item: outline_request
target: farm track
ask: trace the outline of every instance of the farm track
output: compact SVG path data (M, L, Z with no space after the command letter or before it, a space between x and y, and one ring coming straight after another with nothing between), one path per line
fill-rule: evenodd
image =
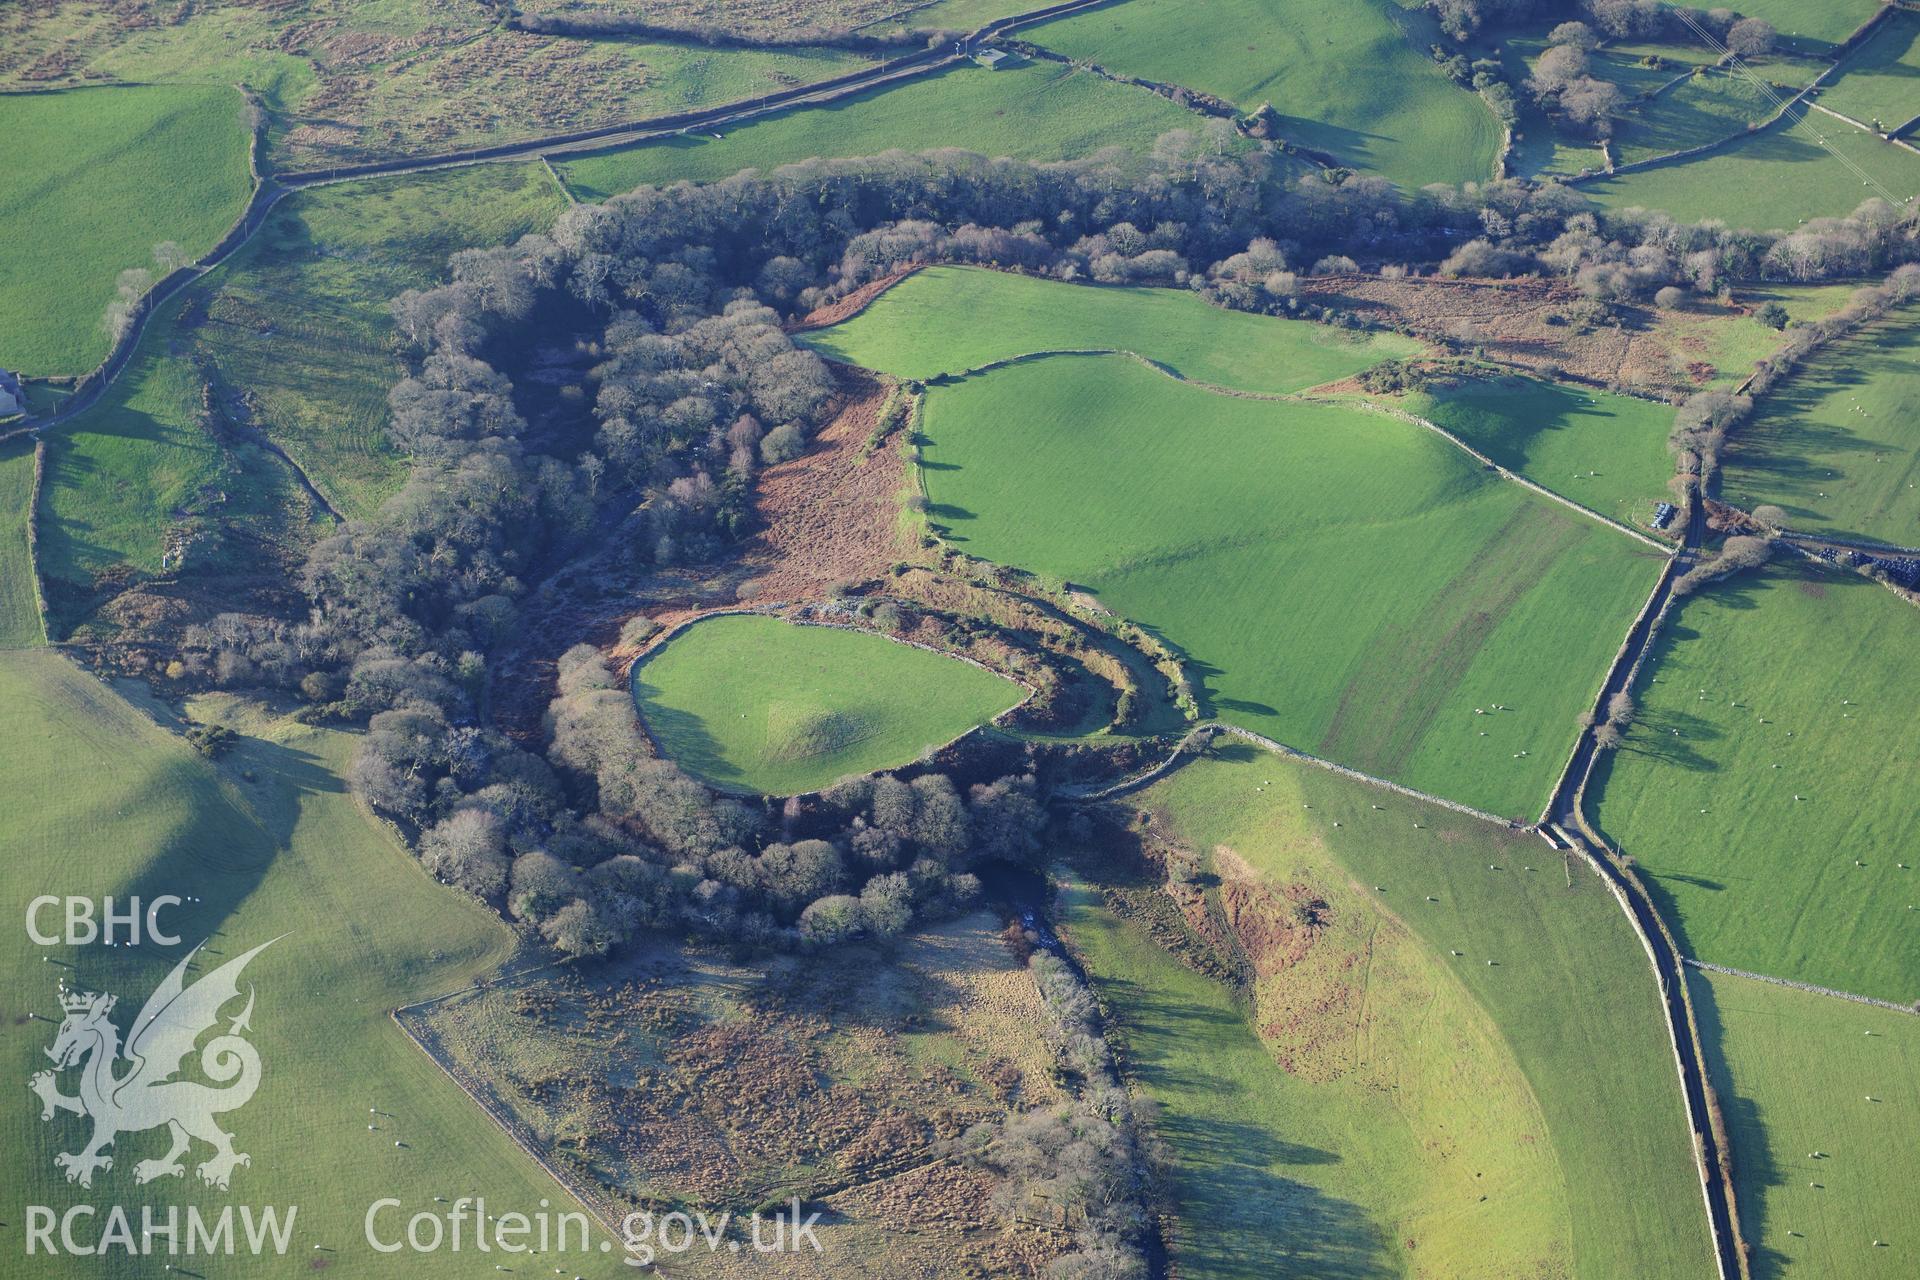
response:
M1586 817L1585 795L1599 753L1595 729L1583 730L1543 818L1542 827L1579 852L1608 883L1643 944L1655 972L1697 1156L1719 1280L1748 1276L1732 1186L1731 1156L1716 1133L1704 1049L1683 971L1687 961L1643 883ZM1690 500L1680 549L1668 563L1647 603L1629 631L1595 702L1596 712L1603 711L1612 695L1631 689L1674 602L1672 586L1679 573L1694 560L1706 534L1704 501Z

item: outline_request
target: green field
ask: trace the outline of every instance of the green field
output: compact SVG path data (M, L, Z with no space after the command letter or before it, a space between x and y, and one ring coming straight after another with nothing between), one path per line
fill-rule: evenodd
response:
M5 1216L17 1241L24 1206L158 1202L215 1211L229 1203L299 1207L283 1270L306 1269L319 1250L337 1267L375 1274L391 1267L363 1243L362 1218L376 1198L400 1197L410 1213L435 1207L433 1197L485 1193L494 1212L571 1203L387 1018L389 1008L487 976L514 950L514 938L487 907L433 883L350 799L341 778L354 738L218 709L222 719L249 734L218 771L91 676L54 653L0 653L0 704L9 710L0 756L12 801L0 829L0 876L7 901L22 905L35 895L182 895L198 899L160 917L186 939L181 948L36 947L16 924L4 952L12 1000L5 1069L18 1082L45 1065L44 1045L57 1018L56 981L117 993L122 1030L185 948L210 938L209 956L228 956L278 937L244 975L258 993L251 1024L265 1070L257 1095L223 1120L253 1163L235 1172L230 1194L204 1189L194 1176L135 1190L132 1164L164 1151L164 1134L123 1135L91 1191L67 1185L52 1158L75 1149L87 1130L71 1115L46 1124L24 1098L0 1122L14 1159ZM35 1260L34 1275L154 1276L163 1264L113 1251L101 1259ZM472 1252L409 1256L407 1274L472 1275ZM210 1274L264 1274L276 1264L196 1260L175 1269ZM568 1270L607 1278L625 1269L601 1257L569 1259Z
M38 646L46 640L35 591L32 557L28 539L28 518L32 496L35 449L32 440L23 438L0 444L0 649Z
M1496 462L1623 524L1639 521L1651 502L1664 499L1673 464L1665 446L1674 419L1671 406L1627 396L1514 376L1465 382L1460 387L1407 397L1405 408L1450 430Z
M1895 202L1904 204L1920 191L1920 157L1819 112L1810 112L1800 124L1781 122L1728 147L1696 159L1582 184L1577 190L1611 208L1642 207L1666 212L1682 221L1717 219L1737 227L1761 230L1790 228L1814 216L1844 216L1880 192L1819 144L1819 137L1890 193ZM1738 200L1729 200L1728 192L1740 192Z
M0 367L40 376L84 373L106 356L111 340L102 320L122 270L154 267L155 245L176 242L190 259L211 250L239 215L249 195L248 136L239 95L227 87L175 85L85 89L58 92L0 94L0 136L6 136L10 178L0 189L0 243L6 246L6 268L0 275Z
M1895 12L1867 41L1849 53L1841 73L1822 87L1818 100L1828 108L1869 124L1877 120L1884 130L1893 130L1920 115L1920 21L1911 13Z
M1660 323L1674 351L1676 371L1696 376L1705 371L1709 384L1730 389L1752 373L1755 364L1777 350L1787 340L1783 333L1760 322L1753 313L1768 302L1778 302L1794 320L1807 321L1824 317L1844 307L1860 285L1847 283L1822 285L1775 285L1738 291L1736 300L1741 312L1692 298L1684 308L1662 313Z
M1871 17L1879 6L1877 0L1822 0L1817 4L1808 4L1801 0L1742 0L1736 11L1742 15L1761 18L1771 22L1789 43L1825 46L1839 43Z
M1920 398L1920 318L1909 311L1821 349L1762 401L1756 414L1735 433L1723 459L1721 489L1724 500L1747 509L1763 503L1782 507L1793 530L1883 541L1904 546L1920 545Z
M950 148L1037 161L1075 159L1115 145L1144 156L1161 134L1178 129L1198 130L1202 123L1194 114L1155 94L1056 63L1034 61L991 71L969 65L817 106L808 106L727 129L720 140L703 131L663 141L557 160L555 165L579 199L598 200L646 184L713 180L750 168L768 170L816 156L847 157Z
M1173 1147L1179 1272L1193 1276L1469 1276L1696 1277L1711 1268L1681 1100L1644 953L1602 882L1525 837L1235 744L1155 785L1135 802L1230 887L1248 874L1292 903L1315 897L1326 905L1309 946L1281 944L1282 962L1259 981L1251 1010L1224 987L1177 962L1137 925L1121 921L1084 887L1068 894L1067 925L1119 1027L1137 1084L1164 1107L1161 1131ZM1235 925L1241 945L1266 935ZM1236 919L1262 920L1258 908L1242 905Z
M1200 7L1175 0L1134 0L1029 28L1023 36L1074 59L1089 59L1115 72L1213 93L1250 111L1269 101L1284 118L1283 136L1384 176L1409 189L1435 182L1484 181L1490 177L1501 131L1491 111L1477 96L1448 81L1426 51L1441 35L1430 17L1383 0L1212 0Z
M529 232L547 230L566 202L540 164L483 166L317 188L289 196L250 243L200 289L208 320L191 337L227 382L254 395L256 422L299 464L335 508L348 517L368 516L400 482L406 461L385 441L386 396L402 370L394 352L389 300L409 288L426 287L446 279L448 255L463 248L508 243Z
M1912 1238L1912 1154L1920 1144L1920 1022L1906 1015L1738 977L1689 972L1713 1081L1727 1116L1734 1164L1734 1182L1745 1237L1754 1244L1753 1275L1759 1280L1793 1276L1838 1280L1911 1276L1919 1247Z
M1632 104L1616 129L1614 144L1616 163L1630 163L1706 144L1742 132L1750 123L1766 119L1777 107L1774 99L1744 77L1723 70L1710 70L1695 76L1649 100ZM1659 74L1664 78L1675 74L1671 67ZM1761 74L1771 75L1775 69L1767 68Z
M1059 356L1009 367L930 391L922 424L930 514L968 554L1087 585L1110 610L1144 624L1185 654L1202 681L1202 709L1315 754L1505 815L1536 815L1572 742L1575 722L1657 574L1659 553L1490 473L1436 434L1387 416L1340 405L1251 401L1186 386L1122 357Z
M805 335L804 341L827 357L913 380L960 373L1019 355L1064 350L1122 350L1154 360L1188 380L1250 391L1292 392L1346 377L1382 360L1419 353L1417 341L1389 333L1359 336L1310 322L1273 318L1215 307L1191 293L1166 288L1090 287L978 268L936 267L920 271L891 288L852 320Z
M635 667L634 693L646 725L666 753L689 772L723 788L783 795L815 790L844 777L905 764L1021 701L1019 686L970 664L870 634L820 626L798 626L765 616L726 616L699 622Z
M336 509L348 517L367 515L398 485L405 462L385 441L386 394L400 375L386 302L401 290L444 280L447 254L466 245L500 242L546 226L562 206L562 197L538 165L472 167L414 178L345 184L290 196L240 254L157 312L132 360L99 403L49 436L49 460L40 527L43 574L65 587L50 591L57 631L64 635L86 610L60 601L84 597L95 576L123 564L148 575L162 569L169 545L188 533L220 523L261 519L270 527L285 523L275 494L293 482L283 463L249 442L255 428L280 445ZM202 422L203 392L210 378L226 445ZM188 567L220 557L217 538L188 553Z
M1689 954L1719 964L1905 1002L1920 993L1920 886L1912 837L1913 797L1920 782L1920 754L1910 729L1920 715L1920 689L1911 677L1920 642L1912 607L1863 577L1793 561L1732 581L1686 601L1655 643L1646 677L1634 692L1642 711L1623 748L1603 760L1589 789L1590 811L1624 852L1636 859Z

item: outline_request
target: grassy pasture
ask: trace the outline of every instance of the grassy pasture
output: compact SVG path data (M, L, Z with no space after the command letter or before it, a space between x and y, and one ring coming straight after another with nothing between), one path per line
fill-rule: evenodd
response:
M917 152L952 146L983 154L1041 161L1072 159L1114 146L1145 155L1159 135L1174 129L1197 129L1202 122L1186 110L1157 95L1060 64L1033 61L991 72L969 65L818 106L808 106L729 128L718 141L706 132L556 160L556 167L577 198L597 201L644 184L713 180L750 168L766 171L816 156L853 157L898 150Z
M1771 22L1791 46L1819 49L1839 43L1870 18L1878 6L1876 0L1824 0L1818 4L1809 5L1799 0L1744 0L1737 11L1743 16L1758 17Z
M1465 382L1458 387L1407 397L1405 408L1450 430L1502 465L1618 521L1634 522L1650 501L1662 500L1673 465L1664 445L1673 421L1672 407L1632 397L1527 378L1511 376Z
M204 287L207 319L191 336L228 383L254 395L256 422L297 462L336 508L349 517L368 515L399 483L405 462L385 441L386 394L402 370L393 352L388 300L405 290L443 281L449 254L468 246L506 243L550 225L565 203L541 165L493 165L313 189L297 193L277 208L262 231Z
M1642 709L1624 747L1602 761L1589 793L1590 809L1608 835L1636 860L1690 955L1730 966L1900 1001L1920 998L1920 895L1912 839L1913 800L1920 764L1910 727L1920 715L1920 694L1912 678L1917 644L1912 607L1865 578L1793 561L1733 580L1686 601L1657 641L1636 698Z
M1892 130L1920 115L1920 19L1911 13L1896 12L1864 43L1849 54L1840 73L1823 86L1819 98L1821 104L1864 123L1879 121L1885 130Z
M1697 373L1700 365L1708 367L1711 385L1726 387L1736 385L1752 372L1754 364L1782 346L1784 335L1759 321L1753 313L1768 302L1779 302L1794 320L1819 319L1843 307L1859 286L1854 284L1829 285L1776 285L1740 291L1737 301L1743 310L1734 311L1691 298L1684 308L1660 313L1661 328L1671 336L1677 367Z
M255 86L270 111L269 152L281 169L311 169L523 139L741 100L858 69L865 57L855 51L816 47L770 50L668 40L547 36L506 29L492 10L436 0L293 0L276 6L166 4L157 16L121 5L8 6L0 9L0 88L31 87L46 77ZM322 38L288 38L289 30L325 32Z
M486 1194L495 1213L568 1201L390 1022L388 1008L489 975L514 949L513 936L487 908L435 884L361 812L340 780L354 741L351 735L266 720L233 703L202 708L248 735L217 770L91 676L52 652L0 654L0 705L7 709L0 756L13 801L0 828L0 886L17 910L33 895L190 895L198 899L161 918L184 937L183 947L37 947L16 927L0 955L10 981L7 1074L20 1081L40 1066L53 1028L23 1016L58 1017L54 980L119 994L122 1028L184 949L208 938L214 959L280 937L245 973L259 993L252 1024L265 1071L258 1094L225 1121L253 1163L236 1171L230 1193L202 1189L194 1175L134 1189L132 1163L164 1150L162 1134L124 1135L90 1192L65 1183L52 1156L75 1147L86 1130L73 1116L43 1124L37 1108L16 1104L0 1122L13 1162L5 1216L17 1234L24 1204L196 1204L208 1212L230 1203L299 1206L285 1267L304 1269L322 1245L333 1265L359 1272L390 1267L363 1242L362 1219L374 1199L399 1196L413 1213L440 1195ZM161 1262L112 1252L101 1258L35 1259L33 1275L153 1276ZM444 1252L407 1258L408 1274L472 1275L473 1255ZM608 1278L624 1269L598 1256L570 1258L568 1271ZM175 1268L231 1273L207 1262ZM255 1263L238 1273L262 1274L275 1264ZM370 1132L370 1107L387 1113Z
M930 513L969 554L1087 585L1109 609L1152 628L1185 654L1201 679L1204 710L1308 751L1502 814L1533 816L1571 744L1574 723L1657 572L1659 556L1600 524L1494 476L1431 431L1345 405L1248 401L1186 386L1122 357L1059 357L999 369L929 393L922 432Z
M779 795L815 790L846 776L902 765L1020 702L1021 690L1010 681L967 663L873 635L754 616L726 616L699 622L634 668L633 686L642 716L663 750L687 771L721 787Z
M0 94L0 135L7 137L10 179L0 191L0 244L7 246L7 265L0 277L0 366L36 375L80 374L100 362L110 347L102 317L123 269L154 266L155 244L173 240L192 258L212 248L244 208L250 185L241 98L231 87L168 85Z
M1735 433L1722 465L1721 492L1727 501L1748 508L1768 502L1783 507L1793 530L1885 541L1904 546L1920 545L1920 384L1920 316L1908 311L1823 349L1768 395L1752 418Z
M0 444L0 649L39 646L46 638L35 594L32 557L28 540L28 516L33 488L34 446L30 439L18 439Z
M1317 324L1225 310L1180 290L1136 287L1091 287L968 267L937 267L920 271L888 290L858 315L838 325L804 335L803 340L826 356L913 380L955 374L1018 355L1043 351L1102 349L1130 351L1164 365L1188 380L1250 391L1291 392L1343 378L1382 360L1419 353L1421 344L1396 334L1354 335Z
M1426 51L1441 36L1429 15L1404 10L1384 0L1211 0L1202 7L1173 0L1133 0L1029 28L1027 38L1075 59L1089 59L1116 72L1214 93L1248 111L1269 101L1284 118L1284 136L1391 179L1409 190L1431 182L1455 183L1489 178L1501 131L1489 108L1474 95L1448 81Z
M255 428L280 445L336 509L349 517L367 514L397 486L405 463L385 441L386 394L402 370L392 351L387 299L407 288L444 279L446 257L456 248L505 240L549 224L563 199L538 165L474 167L414 178L347 184L291 195L241 253L155 314L129 366L97 405L49 437L49 464L40 528L43 573L68 585L66 597L85 596L95 576L122 564L147 575L160 570L169 540L188 528L280 514L260 507L292 480L281 463L248 442ZM234 444L226 447L202 422L204 379L197 360L214 380L216 409ZM80 617L53 600L62 635Z
M1773 113L1776 103L1744 77L1723 70L1705 70L1651 99L1631 104L1617 130L1614 145L1618 163L1630 163L1698 146L1742 132L1750 123L1764 119ZM1663 78L1675 74L1671 68L1658 74Z
M1175 1149L1181 1273L1199 1276L1534 1275L1686 1277L1711 1267L1681 1102L1645 956L1605 886L1581 865L1568 868L1535 841L1236 743L1156 784L1135 801L1227 881L1247 873L1291 902L1317 896L1328 908L1305 953L1259 980L1251 1011L1223 987L1187 968L1084 887L1069 895L1068 926L1122 1032L1137 1081L1165 1107L1163 1132Z
M1729 975L1689 973L1712 1077L1727 1116L1743 1232L1756 1248L1752 1266L1756 1280L1796 1277L1847 1280L1909 1276L1914 1273L1916 1244L1912 1237L1912 1153L1920 1144L1920 1022L1910 1016Z
M1845 215L1878 193L1818 143L1820 136L1904 203L1920 191L1920 157L1844 123L1811 111L1798 125L1783 121L1706 156L1580 185L1578 191L1612 208L1641 207L1664 211L1685 222L1716 218L1738 227L1762 230L1790 228L1811 217Z

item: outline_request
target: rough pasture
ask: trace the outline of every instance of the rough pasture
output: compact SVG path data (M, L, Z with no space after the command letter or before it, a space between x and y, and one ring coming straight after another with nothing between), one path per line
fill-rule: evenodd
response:
M1073 891L1066 921L1120 1027L1138 1083L1163 1105L1181 1221L1175 1252L1184 1274L1213 1276L1429 1274L1693 1277L1711 1266L1671 1055L1637 940L1598 877L1524 837L1237 744L1177 772L1131 802L1152 815L1149 837L1192 852L1205 874L1170 891L1115 883ZM1166 941L1248 966L1257 977L1240 996L1164 951Z
M952 147L989 155L1058 161L1090 155L1110 146L1145 155L1163 132L1199 128L1202 122L1190 112L1146 90L1121 85L1088 71L1049 62L1032 62L990 72L970 64L822 105L803 107L713 133L697 131L668 140L557 159L556 167L579 199L603 199L643 184L714 180L751 168L765 171L812 158L872 155L896 149L913 152Z

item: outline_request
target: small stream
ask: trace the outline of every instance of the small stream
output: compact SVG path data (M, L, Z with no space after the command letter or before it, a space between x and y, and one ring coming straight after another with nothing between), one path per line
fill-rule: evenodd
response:
M987 902L1011 921L1017 921L1032 937L1036 946L1056 956L1071 967L1083 983L1088 977L1059 938L1054 928L1051 913L1054 895L1052 886L1043 874L1026 867L996 861L982 864L977 870Z

